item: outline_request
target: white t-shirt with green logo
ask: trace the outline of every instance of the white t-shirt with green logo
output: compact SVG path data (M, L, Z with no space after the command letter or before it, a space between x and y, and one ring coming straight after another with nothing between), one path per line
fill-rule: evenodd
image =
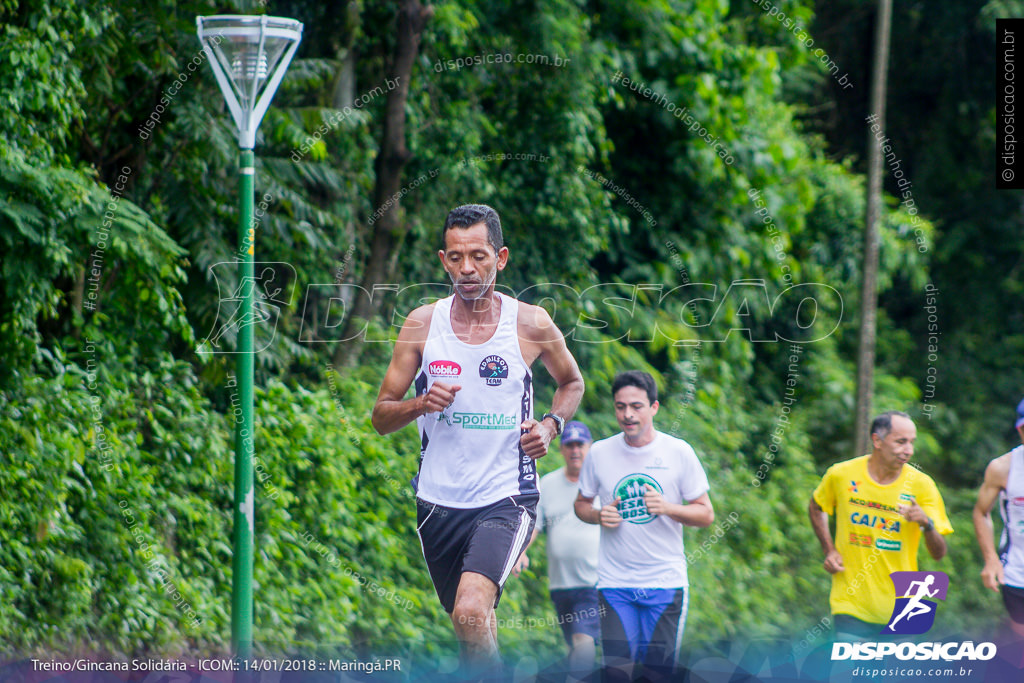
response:
M570 481L565 475L565 467L543 476L540 481L541 496L537 511L536 528L548 534L547 550L549 585L551 590L589 587L593 588L597 582L597 569L600 528L583 522L575 516L574 505L579 489L579 483Z
M624 520L616 529L601 527L597 588L671 588L688 587L688 582L681 524L664 515L654 516L648 514L643 498L647 483L660 491L668 502L679 504L694 500L710 490L708 479L692 447L685 441L657 431L654 440L642 448L628 446L622 433L594 443L581 471L580 491L584 497L597 497L602 506L619 497L619 510Z

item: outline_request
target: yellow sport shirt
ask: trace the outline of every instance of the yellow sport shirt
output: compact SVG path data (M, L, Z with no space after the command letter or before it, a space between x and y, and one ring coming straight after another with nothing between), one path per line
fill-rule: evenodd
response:
M907 520L898 512L898 507L915 500L932 520L938 532L944 536L953 532L940 494L932 478L909 464L904 466L898 479L887 485L879 485L868 475L868 455L830 466L812 497L826 513L836 515L836 548L842 557L845 570L832 575L830 606L833 614L846 614L871 623L886 624L891 615L895 602L894 587L889 575L896 571L918 571L917 554L923 532L918 524Z

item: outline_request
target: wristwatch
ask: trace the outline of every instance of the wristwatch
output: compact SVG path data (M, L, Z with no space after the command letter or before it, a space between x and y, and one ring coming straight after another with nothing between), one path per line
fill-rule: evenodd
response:
M565 422L564 418L561 417L552 413L545 413L542 418L541 421L547 418L551 418L555 422L556 426L556 435L561 435L564 427Z
M928 518L927 524L919 524L923 532L927 533L935 528L934 521Z

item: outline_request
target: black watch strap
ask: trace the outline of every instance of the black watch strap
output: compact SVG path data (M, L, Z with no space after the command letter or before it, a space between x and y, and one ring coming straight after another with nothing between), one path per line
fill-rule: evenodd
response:
M551 417L556 424L556 435L561 435L564 427L565 419L552 413L545 413L541 419L542 421L547 418Z

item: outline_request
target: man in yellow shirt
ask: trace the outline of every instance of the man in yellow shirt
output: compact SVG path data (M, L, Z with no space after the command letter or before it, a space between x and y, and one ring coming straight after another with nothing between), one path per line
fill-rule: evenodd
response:
M814 492L808 510L811 524L825 554L824 567L832 576L830 603L837 638L876 640L892 614L896 597L890 574L896 571L918 571L917 554L922 536L931 556L937 561L945 555L947 548L944 536L953 532L941 496L932 478L907 463L913 455L916 427L908 415L899 411L888 411L875 418L871 425L872 453L832 465ZM830 537L828 515L836 516L835 541Z

